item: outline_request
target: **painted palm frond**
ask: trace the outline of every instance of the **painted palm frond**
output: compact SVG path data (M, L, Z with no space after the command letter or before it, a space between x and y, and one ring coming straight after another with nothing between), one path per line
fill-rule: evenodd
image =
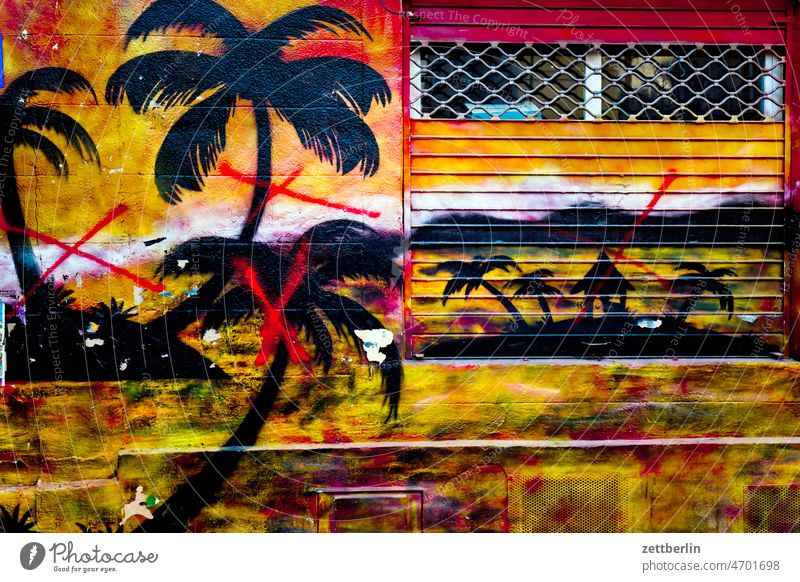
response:
M529 296L536 296L544 316L546 324L552 320L552 314L550 306L546 298L548 296L563 295L559 289L547 283L545 279L555 276L553 271L548 269L538 269L510 282L508 287L518 287L514 293L514 297Z
M31 533L35 525L31 515L31 510L21 513L21 507L18 503L10 513L5 507L0 506L0 531L7 533Z
M336 8L324 6L311 6L296 10L275 20L256 34L257 38L277 41L281 45L286 45L292 40L302 39L308 35L323 31L331 32L337 34L341 31L350 33L372 39L369 33L361 23L348 13Z
M511 269L519 270L518 266L515 260L509 256L505 255L494 255L488 259L488 263L487 270L495 269L499 269L507 272Z
M445 261L435 266L435 271L444 271L455 276L446 283L443 293L442 305L445 305L449 297L463 290L466 297L482 285L495 294L500 293L483 278L492 270L502 270L507 272L512 268L518 269L516 261L507 255L494 255L487 259L479 255L468 262L453 260Z
M219 57L196 52L171 50L145 54L127 61L114 72L107 83L105 98L110 105L118 106L126 96L134 112L140 114L156 105L165 110L177 106L194 105L196 100L206 93L224 85L217 68ZM165 70L170 71L168 75L163 74Z
M41 92L51 92L71 95L81 92L89 92L97 104L97 97L91 83L81 74L66 68L56 67L44 67L27 72L21 75L8 85L3 95L7 99L13 100L35 96Z
M170 204L180 203L182 190L200 192L205 184L205 179L216 165L217 161L227 145L227 125L235 109L235 98L212 96L190 109L171 127L163 141L156 157L155 168L156 186L161 197Z
M363 62L341 57L312 57L284 63L282 72L284 77L278 85L274 87L270 94L270 102L275 108L288 110L290 115L290 109L324 107L330 106L331 98L350 109L359 116L364 116L369 112L373 104L387 105L391 100L391 92L385 78Z
M347 338L363 353L363 349L355 331L380 329L384 327L378 318L357 302L347 297L317 288L310 295L311 302L316 305L340 336ZM388 403L389 411L386 420L396 419L398 415L402 378L402 360L398 344L394 341L382 349L386 359L378 366L382 376L382 384L384 392L384 403Z
M90 308L89 312L93 318L99 322L110 324L130 319L136 315L136 307L131 307L126 309L124 305L124 301L118 301L112 297L109 305L102 302L97 305Z
M188 3L184 0L156 0L131 24L126 34L126 47L134 39L146 40L152 33L198 29L204 36L217 36L225 42L239 42L249 36L248 31L231 12L212 0L193 0Z
M735 270L727 268L719 268L708 271L708 277L716 279L723 277L730 276L735 276L736 272Z
M333 363L334 351L334 342L333 337L323 319L315 307L311 307L299 313L296 323L301 331L305 330L305 342L313 344L315 351L315 362L323 368L324 373L328 373Z
M516 287L516 291L514 292L514 296L530 296L542 294L545 295L562 295L562 292L557 288L550 285L543 280L554 276L554 272L548 269L539 269L531 273L523 274L523 276L513 280L509 283L509 287Z
M24 145L32 148L41 153L56 171L62 176L68 175L69 169L67 158L58 146L50 139L35 131L27 129L22 129L17 134L17 140L15 145Z
M203 274L223 274L226 267L230 267L229 263L230 257L238 253L243 254L250 251L251 245L240 243L236 240L223 237L208 236L194 238L184 242L170 249L156 269L156 275L162 280L168 276L177 277L184 275L188 272ZM252 247L255 252L260 246L256 245Z
M453 277L445 285L442 296L442 305L446 305L449 298L463 290L465 298L480 287L483 287L493 295L513 318L517 326L524 326L524 321L519 311L506 295L484 278L492 270L502 270L507 272L512 269L520 270L514 259L506 255L494 255L487 259L479 255L469 262L451 260L440 263L432 271L437 272L442 271L451 273Z
M307 268L324 283L341 282L363 278L389 283L395 275L395 253L400 244L399 236L380 233L367 225L349 220L335 220L321 223L307 230L294 245L292 253L295 257L300 250L301 245L307 245Z
M320 109L312 108L303 108L291 110L281 109L276 110L281 118L293 126L303 146L314 152L319 159L334 166L339 173L346 174L356 169L366 177L372 176L377 172L380 162L380 149L374 134L370 128L359 116L347 107L337 106L334 98L320 96L318 100Z
M675 267L675 271L680 270L693 271L701 275L705 276L709 274L707 267L703 264L698 262L681 262Z
M51 131L65 138L69 146L74 148L84 160L93 162L100 167L100 157L94 140L82 125L70 116L51 108L39 106L31 106L24 109L22 122L23 126L29 127L33 126L38 129Z

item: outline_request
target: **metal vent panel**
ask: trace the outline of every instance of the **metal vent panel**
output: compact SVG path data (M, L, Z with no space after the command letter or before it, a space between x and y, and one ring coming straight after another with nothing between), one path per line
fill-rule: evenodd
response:
M744 515L745 531L751 533L800 533L800 484L795 483L787 486L756 486L748 487L745 491L745 504Z
M624 480L614 476L608 477L565 476L555 477L531 476L519 476L512 482L510 507L511 531L519 533L613 533L626 531L626 489Z

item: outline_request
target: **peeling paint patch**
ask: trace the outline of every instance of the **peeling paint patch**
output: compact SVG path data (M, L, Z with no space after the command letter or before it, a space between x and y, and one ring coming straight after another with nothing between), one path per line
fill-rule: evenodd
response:
M123 526L127 520L135 516L141 517L145 519L153 519L153 515L149 508L153 507L158 503L159 499L153 495L145 495L142 486L137 486L133 500L122 507L122 512L123 518L118 525Z
M663 322L660 320L654 319L638 319L637 322L637 326L644 329L655 329L660 328Z
M105 340L101 339L99 339L87 338L84 343L86 347L90 348L93 347L97 346L101 346L105 344Z
M209 343L213 343L218 340L223 336L219 333L216 329L212 328L207 330L204 334L202 338L203 341Z
M134 285L134 305L139 305L144 302L144 295L145 289Z
M392 332L383 328L370 330L355 330L355 335L362 340L367 357L370 362L383 363L387 356L379 350L391 344L394 336Z

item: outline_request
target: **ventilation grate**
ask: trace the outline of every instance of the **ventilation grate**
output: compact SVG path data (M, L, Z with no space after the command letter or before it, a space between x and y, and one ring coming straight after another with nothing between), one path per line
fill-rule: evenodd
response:
M778 486L768 485L748 487L745 491L745 508L744 513L745 531L751 533L800 533L800 484L795 483L787 486Z
M626 531L625 501L626 497L624 482L617 477L565 477L551 478L538 476L515 478L511 495L511 530L518 533L614 533Z

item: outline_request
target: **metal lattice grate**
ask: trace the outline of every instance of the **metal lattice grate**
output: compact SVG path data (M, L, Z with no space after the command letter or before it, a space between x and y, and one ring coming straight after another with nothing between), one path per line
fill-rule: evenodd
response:
M569 476L553 478L534 476L516 479L511 490L512 530L518 533L614 533L626 531L625 504L626 496L622 479L614 477L588 477Z
M772 486L758 486L748 487L745 491L745 508L744 513L745 531L752 533L800 533L800 484L794 484L786 487Z
M727 121L776 121L782 119L784 108L785 49L775 46L713 45L601 45L435 42L412 42L410 111L415 119L472 119L517 120L521 119Z

